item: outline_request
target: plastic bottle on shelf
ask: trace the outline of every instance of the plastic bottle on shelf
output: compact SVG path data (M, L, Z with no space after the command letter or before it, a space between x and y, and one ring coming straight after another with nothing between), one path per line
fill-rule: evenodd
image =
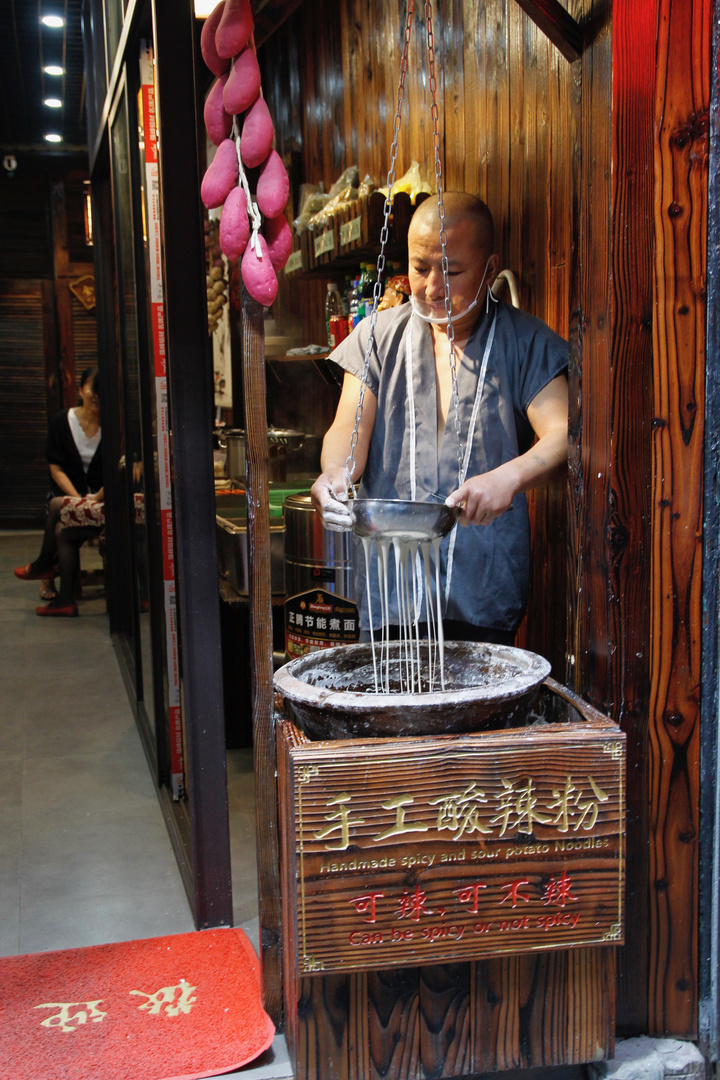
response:
M337 285L333 282L327 284L327 290L325 302L325 316L328 346L332 349L335 344L334 337L331 333L331 329L330 322L332 318L343 316L343 303Z
M360 274L357 280L358 308L358 321L365 317L367 313L365 306L366 263L360 263Z
M360 302L359 287L359 278L355 278L350 296L350 310L349 319L351 330L360 322L359 306Z
M365 282L363 288L363 296L365 300L365 315L370 314L372 310L374 291L374 286L377 279L377 271L374 263L367 263L365 269Z

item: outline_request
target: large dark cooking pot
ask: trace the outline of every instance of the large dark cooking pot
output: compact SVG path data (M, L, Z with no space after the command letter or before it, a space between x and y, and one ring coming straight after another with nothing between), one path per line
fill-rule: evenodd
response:
M504 645L461 642L445 642L445 669L446 689L428 693L375 693L374 685L372 646L367 642L310 653L285 664L275 673L274 682L307 737L314 740L442 734L480 731L521 725L526 721L544 679L549 675L551 666L543 657L528 651ZM395 641L390 647L397 665L399 644Z
M269 476L270 481L284 481L287 476L287 455L301 448L306 434L295 430L269 428L268 434ZM245 482L246 474L246 456L245 433L243 429L232 429L218 434L218 441L221 448L227 451L225 474L229 478Z

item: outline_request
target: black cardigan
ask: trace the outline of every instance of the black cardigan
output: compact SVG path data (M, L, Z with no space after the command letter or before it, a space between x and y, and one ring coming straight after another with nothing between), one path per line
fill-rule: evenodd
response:
M69 410L65 409L55 415L50 423L46 446L47 463L59 466L66 474L80 495L97 492L103 486L101 452L101 442L99 443L86 474L69 425L68 414ZM53 481L51 485L55 495L64 494Z

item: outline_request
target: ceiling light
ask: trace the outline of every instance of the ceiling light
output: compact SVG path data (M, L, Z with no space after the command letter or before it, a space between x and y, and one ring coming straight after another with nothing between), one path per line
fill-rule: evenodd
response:
M46 141L53 143L58 143L62 142L62 136L58 134L54 133L49 133L44 136Z
M50 108L62 108L62 101L57 98L48 98L44 100L44 105Z
M216 5L216 0L194 0L194 13L196 18L206 18L212 11Z
M60 28L64 26L64 20L62 17L54 15L47 15L42 17L41 21L45 26L53 28Z
M48 65L43 68L44 72L49 75L58 76L64 75L64 71L63 67L56 65Z

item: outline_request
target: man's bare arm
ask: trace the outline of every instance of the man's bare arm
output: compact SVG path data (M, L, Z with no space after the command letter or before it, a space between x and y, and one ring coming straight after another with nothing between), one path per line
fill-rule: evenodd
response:
M446 500L452 505L464 505L459 519L461 524L489 524L508 509L517 493L546 485L560 466L567 461L568 447L567 439L568 425L568 386L566 377L562 375L555 378L538 393L528 407L527 416L538 439L527 452L505 463L492 471L469 478Z

